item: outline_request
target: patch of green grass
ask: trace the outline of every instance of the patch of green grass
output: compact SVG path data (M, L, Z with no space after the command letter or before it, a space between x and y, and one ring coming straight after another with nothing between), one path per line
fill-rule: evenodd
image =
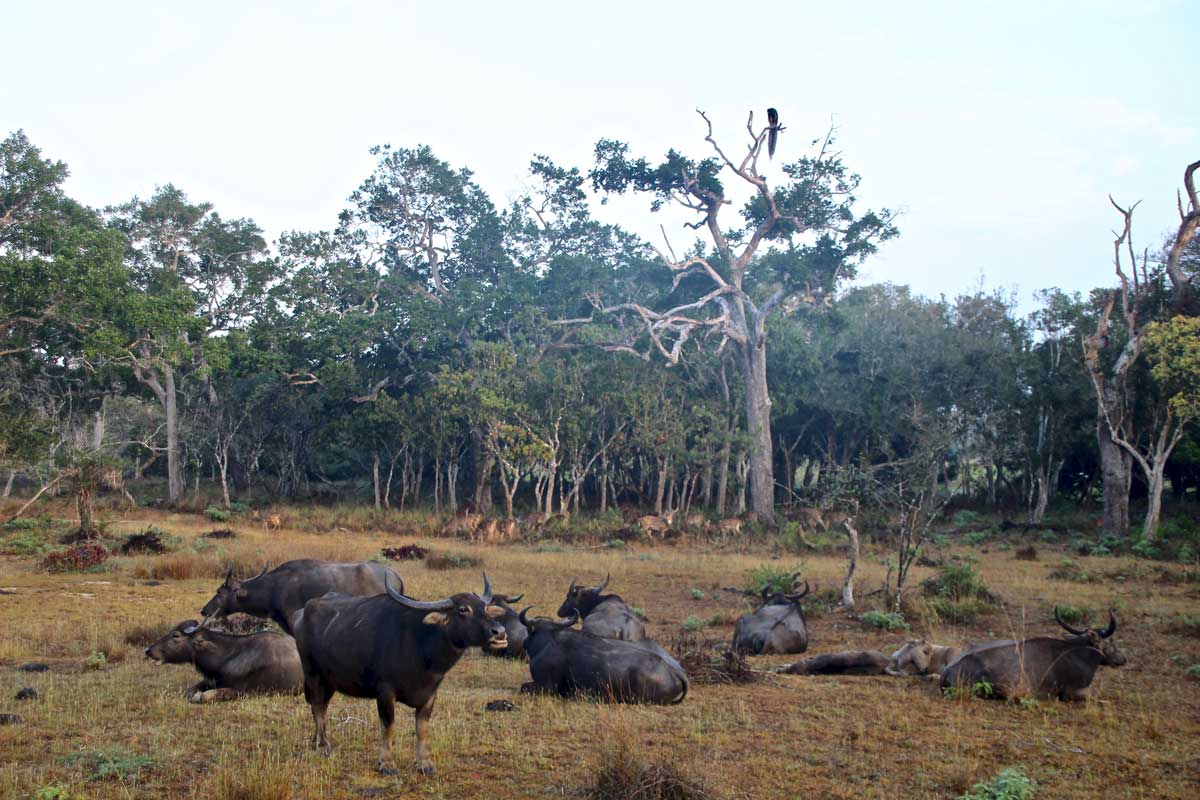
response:
M617 549L625 547L625 543L622 539L616 538L611 538L606 543L607 548Z
M1036 796L1037 788L1037 783L1027 776L1022 767L1006 767L992 781L976 783L968 793L960 796L959 800L1031 800Z
M3 526L4 530L19 531L26 531L36 529L44 526L36 520L31 518L22 517L7 521Z
M1188 677L1196 679L1200 679L1200 664L1193 664L1186 668L1185 673Z
M0 552L8 555L27 556L40 555L52 548L39 534L27 530L11 537L0 545Z
M214 506L209 506L204 509L204 513L211 522L226 522L230 520L231 516L231 512L227 510Z
M1098 580L1099 576L1085 571L1081 565L1072 559L1063 558L1058 565L1049 571L1048 577L1055 580L1060 580L1078 583L1088 583Z
M71 800L71 796L67 787L61 784L52 784L40 787L34 793L34 800Z
M633 607L630 607L630 610L635 616L644 621L648 619L643 608L636 606Z
M153 758L136 754L123 748L115 748L89 750L69 755L63 761L69 766L81 766L87 771L86 780L95 781L116 777L123 782L143 771L155 767Z
M82 666L85 671L98 671L104 668L107 663L107 658L104 652L96 651L83 660Z
M994 609L993 605L976 597L965 598L958 600L947 597L935 597L927 599L927 606L937 614L941 621L952 624L972 624L982 615L989 613Z
M772 564L763 564L748 571L745 587L747 591L759 595L765 590L771 593L788 593L794 590L795 576L801 572L803 568L802 564L798 563L789 568Z
M695 600L702 600L706 599L706 594L703 590L695 588L690 589L690 596Z
M884 612L872 610L862 614L859 618L863 623L891 632L910 630L910 625L906 622L901 614L897 612Z
M954 513L951 520L953 525L957 527L962 527L978 523L983 519L983 516L978 512L967 509L963 509Z
M681 622L683 630L690 632L700 631L709 625L709 620L694 615L690 615Z
M984 699L992 697L995 689L993 684L985 680L978 681L969 686L949 686L943 688L943 697L949 700L953 700L971 697L983 698Z

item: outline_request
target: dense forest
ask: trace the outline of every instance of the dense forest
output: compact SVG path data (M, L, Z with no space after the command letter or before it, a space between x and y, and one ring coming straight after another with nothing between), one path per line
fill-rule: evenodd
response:
M953 502L1003 509L1035 525L1055 501L1102 504L1105 534L1155 539L1163 496L1178 505L1200 484L1200 441L1191 422L1200 411L1200 328L1190 283L1200 268L1194 164L1186 170L1178 220L1140 220L1114 202L1114 260L1097 265L1090 295L1045 289L1031 314L999 290L927 299L900 285L856 282L857 268L903 229L902 216L861 207L858 178L827 135L782 170L782 186L760 175L773 129L752 119L735 156L709 133L658 161L635 155L620 140L600 140L590 169L569 168L535 156L524 195L502 208L477 185L470 170L445 163L428 147L374 149L378 160L328 231L290 231L269 244L257 224L170 185L98 210L73 201L62 189L69 170L17 130L0 143L0 480L4 494L71 490L87 496L139 480L138 499L197 507L262 497L374 503L377 508L476 509L498 515L598 512L633 506L662 515L696 513L725 517L751 511L765 524L786 507L842 508L918 526ZM620 194L640 195L651 212L670 206L691 215L688 249L675 252L670 230L654 245L596 216L597 205Z

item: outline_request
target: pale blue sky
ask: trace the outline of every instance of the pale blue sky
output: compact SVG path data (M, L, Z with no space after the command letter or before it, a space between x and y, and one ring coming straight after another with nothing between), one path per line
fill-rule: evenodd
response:
M281 230L330 228L346 197L371 170L370 146L430 144L441 158L471 168L499 205L520 191L533 153L586 168L600 136L629 140L636 151L658 157L671 145L706 156L697 108L706 109L730 151L741 150L746 110L777 106L787 127L774 166L795 156L836 117L845 159L864 177L862 196L872 205L900 208L901 236L867 264L866 278L907 283L926 294L955 293L977 285L1018 287L1024 297L1048 285L1080 290L1111 282L1112 212L1105 195L1142 203L1135 220L1138 241L1151 245L1178 223L1173 203L1185 164L1200 157L1200 2L974 3L640 2L570 3L205 3L7 3L0 16L6 76L0 83L0 135L21 127L44 152L71 165L70 194L92 205L120 202L169 181L228 216L251 216L274 238ZM602 216L657 239L658 222L640 202L609 205ZM677 251L685 242L677 220L667 220Z

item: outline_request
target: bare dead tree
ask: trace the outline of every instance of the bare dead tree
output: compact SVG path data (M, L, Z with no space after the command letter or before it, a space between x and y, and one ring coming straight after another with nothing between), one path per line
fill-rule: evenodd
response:
M1148 250L1142 249L1140 263L1132 241L1132 219L1137 203L1125 209L1109 197L1122 219L1122 228L1115 232L1113 263L1119 286L1107 295L1098 317L1095 332L1081 340L1084 365L1097 399L1097 434L1101 458L1104 501L1103 527L1106 534L1126 537L1129 532L1129 494L1133 462L1141 468L1151 491L1142 535L1152 537L1159 518L1165 463L1183 434L1183 422L1167 407L1156 409L1145 437L1146 444L1140 444L1133 417L1135 393L1128 378L1142 351L1149 325L1154 319L1153 299L1161 287L1161 279L1149 269ZM1179 260L1200 224L1200 203L1193 179L1200 160L1186 167L1184 178L1187 200L1186 207L1181 194L1176 198L1181 223L1167 251L1163 272L1171 282L1172 296L1167 311L1175 314L1189 306L1192 293L1190 278L1183 273ZM1101 353L1111 345L1111 317L1119 302L1127 340L1111 366L1103 364Z

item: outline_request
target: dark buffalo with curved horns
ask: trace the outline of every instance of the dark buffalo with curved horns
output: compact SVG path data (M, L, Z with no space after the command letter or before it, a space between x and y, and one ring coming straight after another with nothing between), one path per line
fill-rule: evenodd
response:
M223 583L201 612L206 618L216 615L240 612L273 620L287 633L293 633L291 617L302 609L308 600L321 597L330 592L354 596L383 595L385 579L389 579L399 592L403 592L403 583L399 575L385 565L371 561L342 563L305 559L286 562L268 573L269 563L255 577L237 581L230 566Z
M304 672L304 691L314 719L313 748L327 748L326 715L329 701L336 692L353 697L375 698L381 727L381 744L378 767L383 774L394 774L390 745L397 701L415 709L417 768L426 775L433 771L424 740L440 683L470 646L503 648L506 636L504 627L486 612L493 598L491 586L485 573L482 595L459 593L437 601L418 601L399 593L385 577L385 594L365 598L331 594L308 602L296 629L296 641Z
M767 588L762 591L763 605L753 613L742 616L736 623L733 641L733 650L740 654L779 654L804 652L808 645L806 625L801 606L802 599L810 593L810 587L805 580L804 591L795 594L771 593Z
M483 652L488 655L501 656L511 658L525 658L524 644L528 633L524 625L520 622L518 613L510 605L518 602L523 598L523 594L512 596L494 593L491 602L488 607L488 614L498 621L504 626L506 633L506 644L503 648L495 649L484 647Z
M565 622L543 618L527 619L528 607L518 617L530 632L525 644L535 689L565 696L581 693L618 702L668 704L679 704L687 695L690 680L681 665L652 640L631 641L596 636L585 631L572 628L579 615L575 611Z
M1060 638L1040 637L1016 641L999 641L969 647L942 671L941 687L973 687L985 683L991 686L989 696L999 698L1018 696L1032 696L1044 699L1083 700L1099 666L1121 667L1128 660L1111 639L1118 625L1115 616L1110 609L1109 625L1103 630L1073 628L1062 620L1056 606L1055 619L1070 635Z
M202 680L189 689L188 696L191 701L204 703L235 699L241 695L249 693L298 692L303 684L303 673L295 642L292 637L269 632L262 632L249 635L237 635L211 630L191 619L175 626L170 632L146 649L145 656L161 664L191 663L202 676Z
M608 575L601 585L594 587L577 586L577 579L573 579L566 596L557 613L563 619L576 612L583 620L583 630L595 636L632 641L643 640L646 636L644 624L617 594L601 594L609 583L612 575Z

